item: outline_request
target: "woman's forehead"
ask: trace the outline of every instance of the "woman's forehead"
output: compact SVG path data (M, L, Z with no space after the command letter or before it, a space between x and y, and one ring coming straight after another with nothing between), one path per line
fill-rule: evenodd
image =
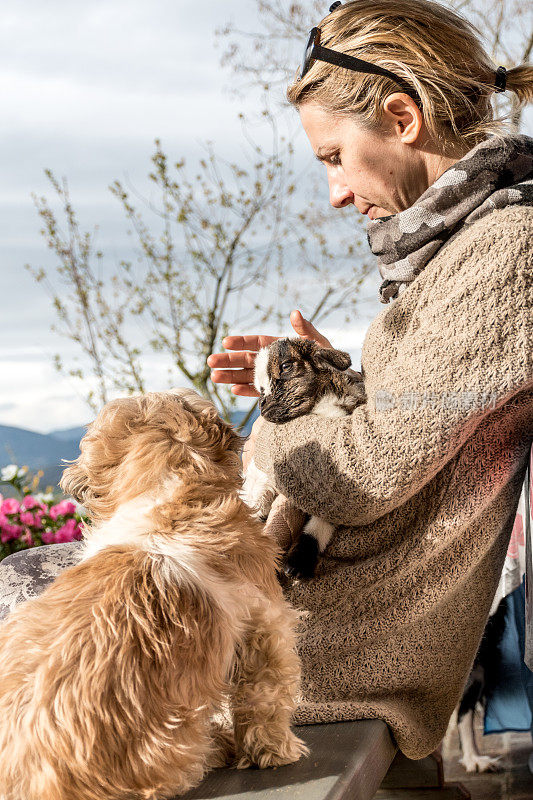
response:
M302 124L316 156L320 158L334 148L338 147L349 140L358 139L366 133L354 118L336 115L324 109L314 102L307 102L300 107L300 116Z

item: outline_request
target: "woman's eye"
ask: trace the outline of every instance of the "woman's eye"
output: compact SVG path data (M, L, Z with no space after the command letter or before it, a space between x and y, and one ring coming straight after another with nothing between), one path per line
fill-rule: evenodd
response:
M341 161L340 154L333 154L330 158L329 160L332 165L337 166L341 164Z

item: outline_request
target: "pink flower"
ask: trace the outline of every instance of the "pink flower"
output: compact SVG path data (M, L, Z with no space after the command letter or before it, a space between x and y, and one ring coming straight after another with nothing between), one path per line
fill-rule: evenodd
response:
M0 535L0 541L3 543L16 539L23 530L23 528L19 526L4 523L1 530Z
M57 543L64 542L70 542L79 537L80 533L80 528L75 519L71 518L61 527L56 531L55 540Z
M36 499L30 495L26 495L22 501L21 506L28 510L32 509L40 505Z
M34 524L34 517L32 513L25 511L27 512L21 512L19 516L20 521L23 525L30 526Z
M33 527L37 529L41 529L43 527L41 519L43 514L42 510L39 509L34 515Z
M59 503L55 505L50 508L49 513L50 517L54 520L56 520L58 516L63 516L75 513L76 507L71 501L64 500Z
M55 542L55 536L53 531L44 531L41 536L42 540L44 544L51 544Z
M14 498L6 498L2 503L1 508L0 506L0 511L5 514L14 514L20 511L20 505L18 501Z

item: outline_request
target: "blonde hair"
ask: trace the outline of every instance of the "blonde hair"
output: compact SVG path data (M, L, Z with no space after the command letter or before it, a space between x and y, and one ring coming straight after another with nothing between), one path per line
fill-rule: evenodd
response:
M496 67L481 45L481 33L468 21L450 9L430 0L353 0L337 8L320 23L321 45L359 58L388 69L411 85L422 101L422 111L427 130L445 151L467 151L492 134L503 135L509 114L496 119L491 101L495 89ZM403 90L392 79L375 74L367 75L316 60L302 80L296 78L286 91L289 102L297 107L308 101L314 101L332 114L356 116L366 128L380 129L384 101L389 94ZM515 93L520 108L533 100L533 65L523 64L508 70L506 89Z

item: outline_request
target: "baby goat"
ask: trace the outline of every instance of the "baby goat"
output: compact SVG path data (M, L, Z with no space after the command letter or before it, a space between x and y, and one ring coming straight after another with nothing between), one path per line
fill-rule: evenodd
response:
M362 380L358 373L344 371L351 366L351 358L346 352L321 347L314 342L299 338L284 338L259 351L255 361L254 384L260 395L260 414L270 422L281 424L305 414L311 413L329 417L341 417L349 414L366 399ZM335 527L325 520L311 515L299 538L289 551L285 568L286 573L296 578L309 578L313 577L319 554L323 552L330 540ZM265 474L257 468L253 460L248 467L243 489L245 499L256 511L261 518L265 519L277 493Z

